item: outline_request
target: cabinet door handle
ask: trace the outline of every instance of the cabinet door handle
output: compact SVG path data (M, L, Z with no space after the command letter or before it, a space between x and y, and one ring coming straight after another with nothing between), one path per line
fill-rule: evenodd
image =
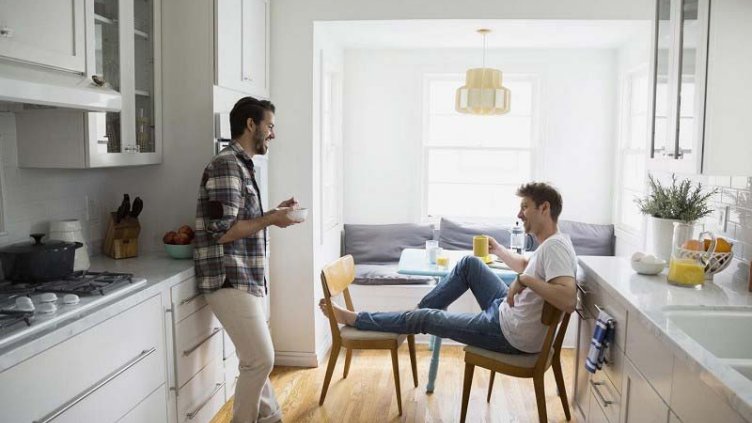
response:
M224 387L225 383L217 383L214 389L208 397L193 411L186 414L187 418L191 421L216 394L220 390Z
M576 307L575 311L580 317L583 320L591 320L592 318L593 317L588 317L584 315L583 311L585 310L583 309L577 309Z
M188 298L181 301L179 305L181 306L189 303L193 301L203 295L201 292L198 293Z
M198 343L192 347L188 349L183 351L183 355L186 356L190 355L191 353L197 349L214 336L221 331L221 327L215 327L209 335L203 339Z
M12 38L13 36L14 31L12 28L8 27L4 27L0 28L0 38Z
M137 364L156 351L156 347L153 347L147 350L144 350L136 357L120 367L110 374L85 390L67 402L39 420L36 420L32 423L47 423L55 419L68 410L95 392L126 371Z
M602 393L600 392L599 387L605 384L603 383L605 382L595 382L591 380L590 382L593 389L596 395L601 401L603 404L604 408L608 407L608 405L614 404L614 402L609 400L606 400Z
M584 295L588 295L589 293L589 291L585 290L583 286L579 284L576 284L577 289Z

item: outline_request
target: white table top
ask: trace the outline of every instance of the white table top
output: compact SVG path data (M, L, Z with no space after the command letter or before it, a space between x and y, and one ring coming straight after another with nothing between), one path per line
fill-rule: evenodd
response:
M440 266L430 263L425 249L421 249L407 248L402 251L398 267L398 273L409 275L432 276L441 277L446 276L453 268L460 259L466 256L472 255L472 251L466 250L443 250L441 256L445 256L449 258L449 262L447 266ZM490 269L507 281L515 280L516 274L513 270L494 267L489 266Z

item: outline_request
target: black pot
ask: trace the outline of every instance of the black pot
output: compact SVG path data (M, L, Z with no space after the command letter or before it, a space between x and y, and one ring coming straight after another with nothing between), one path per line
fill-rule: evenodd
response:
M34 242L19 243L0 249L0 258L4 279L16 282L41 282L64 278L72 274L76 249L84 245L79 242L49 241L44 242L40 241L45 234L30 234L34 238Z

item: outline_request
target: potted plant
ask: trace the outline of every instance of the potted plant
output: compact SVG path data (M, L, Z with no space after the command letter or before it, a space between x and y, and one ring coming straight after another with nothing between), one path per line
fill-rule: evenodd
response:
M644 197L635 200L641 212L649 216L649 222L651 227L652 237L650 244L654 253L662 258L666 259L670 257L674 222L693 223L709 214L714 210L708 207L708 200L719 191L715 188L705 193L700 182L695 187L689 179L685 179L677 183L676 175L672 174L672 181L670 186L664 186L650 174L649 181L650 192Z

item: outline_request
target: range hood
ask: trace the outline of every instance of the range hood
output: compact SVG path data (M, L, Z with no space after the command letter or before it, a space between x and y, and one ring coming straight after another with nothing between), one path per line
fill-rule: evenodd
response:
M32 74L26 77L18 75L0 75L0 101L23 103L99 112L120 111L122 107L122 98L120 93L111 89L108 85L100 86L94 84L92 80L81 75L67 75L63 77L41 77Z

